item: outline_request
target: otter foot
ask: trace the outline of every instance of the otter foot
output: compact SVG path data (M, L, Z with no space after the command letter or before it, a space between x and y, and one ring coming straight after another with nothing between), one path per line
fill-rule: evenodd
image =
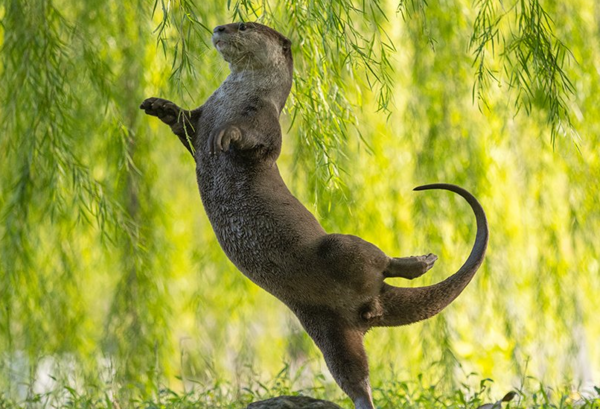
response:
M387 277L399 277L409 279L413 279L419 277L432 268L437 259L436 255L430 253L428 255L397 258L391 258L386 270L382 273Z
M163 122L168 125L173 125L177 123L178 119L181 109L175 104L171 101L159 98L152 97L144 100L139 108L144 110L146 114L157 117Z

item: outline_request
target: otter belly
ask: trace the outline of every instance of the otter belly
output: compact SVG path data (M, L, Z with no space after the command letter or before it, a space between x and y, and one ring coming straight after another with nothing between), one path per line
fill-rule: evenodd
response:
M288 190L280 176L276 166L258 171L255 167L247 168L244 163L239 161L230 152L217 158L207 157L198 158L197 167L198 184L204 207L219 243L230 260L252 281L280 298L285 298L281 292L292 292L292 286L303 280L310 281L318 269L305 255L316 242L326 234L315 218Z
M280 263L280 255L292 251L293 244L300 244L293 229L286 220L282 220L273 210L268 198L262 197L252 188L252 181L242 176L229 172L224 176L222 172L212 178L205 174L199 179L200 194L208 217L219 242L226 254L244 273L251 272L255 274L262 270L268 270Z

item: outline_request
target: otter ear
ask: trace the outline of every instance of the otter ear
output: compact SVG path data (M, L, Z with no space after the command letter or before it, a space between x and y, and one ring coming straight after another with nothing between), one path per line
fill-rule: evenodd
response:
M291 44L293 43L289 39L284 37L282 40L282 44L283 50L285 50L286 51L291 49Z

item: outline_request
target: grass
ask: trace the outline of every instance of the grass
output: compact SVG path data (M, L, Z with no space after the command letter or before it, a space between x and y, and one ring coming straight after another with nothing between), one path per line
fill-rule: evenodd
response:
M28 397L19 401L8 397L0 391L0 409L34 408L71 409L209 409L242 409L252 402L283 395L304 395L330 400L345 408L353 408L352 404L341 392L330 385L306 389L295 389L284 370L274 379L266 383L257 382L251 385L237 388L229 384L216 381L211 385L207 386L198 385L193 391L185 393L175 391L168 388L155 388L150 397L143 399L138 397L116 398L115 385L92 386L76 389L65 383L59 383L57 387L44 393L29 393ZM445 388L438 385L425 385L421 376L415 380L407 381L389 381L373 387L375 405L380 409L417 409L456 408L475 409L486 403L493 403L501 399L508 390L498 390L491 379L483 379L474 386L469 386L466 382L455 388ZM531 378L525 378L520 387L514 389L516 396L511 402L501 404L504 409L530 408L557 409L600 409L600 388L596 387L586 393L585 397L569 387L559 388L551 388ZM322 376L317 376L314 384L324 384L325 380ZM472 384L472 376L468 383ZM493 409L500 409L499 405Z

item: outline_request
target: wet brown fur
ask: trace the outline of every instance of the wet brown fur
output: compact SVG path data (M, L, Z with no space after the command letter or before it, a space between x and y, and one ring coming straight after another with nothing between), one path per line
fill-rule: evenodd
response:
M150 97L140 106L148 114L158 117L170 127L195 158L198 184L204 207L221 246L232 262L250 279L285 303L295 314L321 351L332 374L342 389L351 397L357 409L373 409L367 358L363 345L363 336L371 327L406 325L435 315L456 298L469 282L483 260L488 240L487 222L482 208L473 196L457 186L445 184L428 185L417 189L445 189L458 193L466 199L474 210L477 221L477 239L468 260L459 271L441 283L429 287L399 288L384 283L387 277L417 278L431 268L438 257L431 254L417 257L391 258L372 244L352 235L327 234L314 217L289 191L281 177L276 164L282 142L279 118L291 88L293 67L290 41L278 32L258 23L242 23L220 26L214 29L213 43L230 66L231 74L201 107L190 111L182 109L170 101Z

